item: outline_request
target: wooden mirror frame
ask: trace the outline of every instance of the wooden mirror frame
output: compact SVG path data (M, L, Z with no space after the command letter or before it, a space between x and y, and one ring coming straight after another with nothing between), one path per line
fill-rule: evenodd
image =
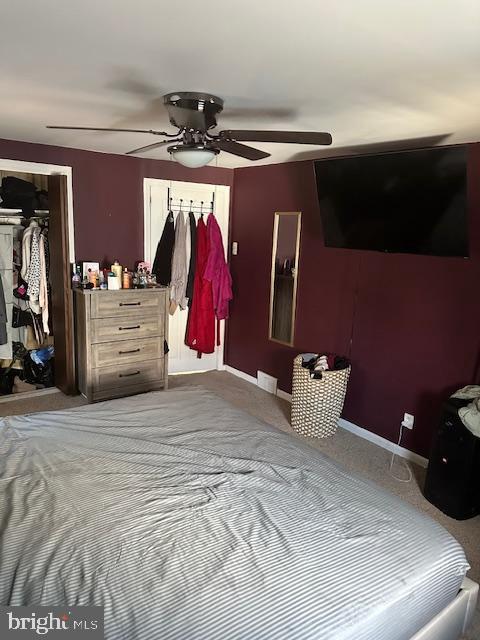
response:
M300 247L301 227L301 212L275 212L274 219L271 271L270 296L269 319L269 340L289 346L294 346L295 326L298 280L298 271ZM281 340L273 336L273 320L275 285L275 270L279 229L280 220L282 216L297 216L297 221L294 268L294 278L292 298L292 313L291 320L290 341L285 341Z

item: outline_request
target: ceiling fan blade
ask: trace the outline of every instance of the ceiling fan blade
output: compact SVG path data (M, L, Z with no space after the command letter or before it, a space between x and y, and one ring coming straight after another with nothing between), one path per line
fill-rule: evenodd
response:
M265 152L243 144L230 140L216 140L214 143L215 147L221 150L252 161L266 158L270 156L271 154Z
M121 132L148 133L148 134L159 135L165 136L172 135L165 132L152 130L135 129L115 128L86 127L82 126L64 126L48 125L45 127L50 129L71 130L98 131Z
M126 155L130 155L153 149L158 148L166 144L170 144L181 140L182 139L177 139L173 140L171 139L169 140L164 140L160 142L155 143L140 147L130 151L126 152Z
M323 145L329 145L333 142L331 134L324 132L312 132L280 131L235 130L226 130L220 132L220 136L224 139L240 141L284 143Z

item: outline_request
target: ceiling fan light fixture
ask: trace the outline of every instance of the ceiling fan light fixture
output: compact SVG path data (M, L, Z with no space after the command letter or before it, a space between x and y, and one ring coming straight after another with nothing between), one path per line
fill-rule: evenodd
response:
M219 150L205 145L176 145L168 148L168 151L173 159L180 164L189 168L199 168L205 166L210 163L219 152Z
M223 152L251 161L256 161L268 158L272 154L244 143L257 142L289 144L326 145L332 144L332 135L326 132L309 131L241 130L223 130L213 134L209 132L217 127L217 116L222 112L224 104L223 99L212 94L200 92L172 92L163 96L164 105L167 110L170 124L177 130L173 133L151 129L133 129L54 125L47 127L53 129L60 129L90 131L110 131L144 133L163 137L161 141L136 148L125 153L132 155L174 144L167 149L173 159L183 166L190 168L199 168L208 165L218 153Z

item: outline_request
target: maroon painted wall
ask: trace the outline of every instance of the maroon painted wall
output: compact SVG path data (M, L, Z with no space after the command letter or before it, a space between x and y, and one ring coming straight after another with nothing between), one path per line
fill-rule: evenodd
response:
M159 161L119 155L98 153L74 149L6 140L0 140L0 158L72 166L76 260L99 260L109 264L117 257L121 264L133 267L135 261L143 258L143 178L147 177L217 184L233 185L233 170L210 167L199 169L187 169L172 161Z
M469 147L468 177L471 259L384 254L372 252L324 248L312 163L302 162L241 169L236 170L231 235L239 244L239 254L231 258L235 295L229 325L226 363L254 376L258 368L278 378L280 389L291 391L292 356L301 351L330 351L350 355L353 366L344 412L345 418L395 442L404 411L415 414L415 429L404 436L403 446L427 456L432 434L437 424L442 400L456 388L474 381L479 355L480 331L480 143ZM295 347L289 348L268 340L269 290L274 211L303 211Z

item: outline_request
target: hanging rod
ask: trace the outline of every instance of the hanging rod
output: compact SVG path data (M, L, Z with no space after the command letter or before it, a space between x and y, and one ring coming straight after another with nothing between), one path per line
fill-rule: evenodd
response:
M176 202L171 200L169 204L169 210L175 207L180 208L185 211L193 210L198 209L204 209L211 208L213 211L214 205L214 201L206 202L202 201L198 203L193 201L188 201L186 202L181 199Z
M208 209L209 204L213 213L214 210L215 202L215 191L212 192L212 199L209 203L205 201L198 201L201 203L197 204L194 200L185 200L180 198L175 201L170 195L171 191L169 186L167 193L167 209L172 211L172 207L178 207L178 210L182 210L187 212L193 210L199 209L199 210ZM183 207L185 202L185 210ZM207 210L204 212L207 213Z
M181 212L186 213L186 214L190 212L195 213L199 213L208 214L213 212L212 208L204 206L202 209L202 207L194 208L186 208L188 209L177 207L172 207L168 210L173 213L177 213Z

